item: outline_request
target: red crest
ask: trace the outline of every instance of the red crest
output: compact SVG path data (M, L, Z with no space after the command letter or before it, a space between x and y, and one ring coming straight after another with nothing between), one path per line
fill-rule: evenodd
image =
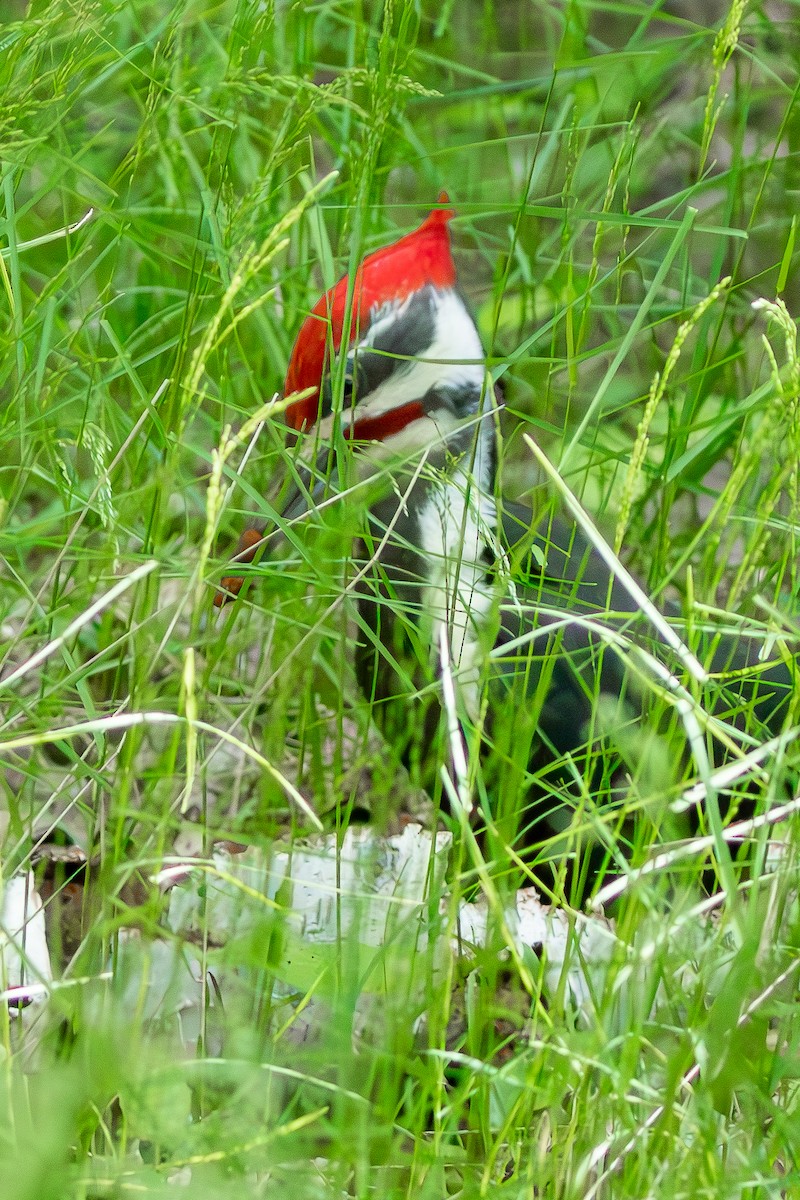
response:
M359 333L367 330L372 309L388 302L404 298L428 284L443 289L455 286L456 274L450 246L448 223L455 213L447 209L439 209L431 212L418 229L395 242L367 256L357 270L353 289L352 316L348 345L353 343ZM316 421L319 403L319 388L327 367L330 346L337 353L342 345L348 282L347 275L322 296L302 325L290 358L284 389L285 396L312 386L317 390L310 397L289 406L286 411L287 422L296 430L307 428ZM447 193L441 193L439 203L448 203Z

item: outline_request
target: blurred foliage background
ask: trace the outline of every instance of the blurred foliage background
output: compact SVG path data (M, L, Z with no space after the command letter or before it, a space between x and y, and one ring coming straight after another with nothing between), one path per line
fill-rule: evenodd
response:
M248 436L221 461L216 450L280 389L295 333L321 291L369 251L414 228L445 188L457 213L452 229L459 274L506 398L505 486L545 509L560 503L533 473L519 431L533 432L651 589L761 616L765 638L785 634L795 600L799 373L796 354L800 24L795 1L565 0L316 0L4 0L0 33L0 704L4 853L9 872L52 839L73 839L94 862L91 884L71 900L62 875L49 906L59 966L94 985L113 957L120 927L156 932L164 905L151 873L173 849L207 849L222 836L261 844L275 826L304 820L277 779L211 731L223 731L274 763L321 813L397 801L396 767L371 737L352 681L340 551L307 549L298 564L266 563L249 599L217 616L210 601L241 528L270 511L265 498L283 466L283 423L270 416L242 466ZM571 1013L530 1001L537 1057L521 1057L504 1107L477 1060L499 1063L495 963L481 979L461 1045L476 1055L450 1074L387 1035L367 1082L351 1046L344 999L315 1068L338 1088L324 1136L286 1136L286 1162L321 1156L340 1167L286 1176L306 1194L529 1194L585 1197L609 1129L639 1131L618 1195L775 1195L780 1174L798 1170L793 1075L796 1019L778 1003L741 1055L722 1049L751 992L784 969L792 938L762 948L748 899L751 937L729 942L724 923L685 1010L676 947L653 960L648 996L665 987L673 1007L656 1033L643 1010L611 1000L591 1034L576 1028ZM239 1026L230 1036L248 1067L237 1088L173 1093L159 1070L175 1051L126 1009L104 1026L78 986L61 991L34 1077L6 1027L4 1196L122 1195L154 1143L146 1185L156 1195L182 1156L222 1154L224 1167L194 1171L209 1195L263 1194L246 1148L228 1156L238 1105L266 1053L260 982L254 988L252 1041ZM653 1143L642 1126L665 1078L681 1081L702 1046L722 1065L696 1103L674 1082ZM304 1110L289 1094L247 1110L248 1131ZM132 718L150 711L203 719L200 732ZM40 1145L36 1119L15 1133L11 1117L32 1100L49 1125ZM763 806L785 795L783 759L763 782ZM730 968L722 1003L705 1010L707 988ZM647 1102L623 1100L633 1077L645 1078ZM134 1145L140 1103L149 1133ZM119 1052L133 1032L143 1056ZM636 904L622 932L635 941ZM394 1063L381 1091L379 1060ZM122 580L115 602L94 604ZM752 309L761 296L786 308Z

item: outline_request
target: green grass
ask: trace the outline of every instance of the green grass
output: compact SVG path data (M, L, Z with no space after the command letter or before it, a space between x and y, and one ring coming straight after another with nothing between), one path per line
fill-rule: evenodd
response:
M241 925L224 926L213 873L164 895L153 876L178 853L206 858L223 838L249 845L255 859L312 828L305 805L340 831L352 806L370 808L385 825L425 804L373 729L352 673L353 619L341 544L359 528L359 513L335 511L282 559L264 560L243 601L219 614L210 602L241 528L268 515L284 456L280 404L245 426L280 389L294 335L318 293L371 249L414 227L446 187L460 276L507 397L504 486L543 510L564 508L566 491L589 511L658 604L680 596L690 643L703 624L745 621L779 653L796 654L800 370L795 347L798 136L797 4L571 3L422 3L75 0L8 1L3 10L0 193L0 734L4 882L26 868L41 841L74 840L92 860L85 888L59 867L45 891L57 979L48 1002L4 1021L0 1082L0 1193L11 1200L174 1195L178 1181L192 1197L316 1196L773 1197L800 1189L795 821L756 823L733 858L722 830L748 802L760 818L794 793L796 704L784 743L704 806L700 837L652 865L666 834L664 810L699 778L705 733L690 757L681 719L630 738L625 799L579 792L554 871L534 865L537 880L569 914L582 897L560 860L587 828L638 870L616 904L616 942L582 1014L532 953L503 958L503 922L473 962L448 954L437 913L445 891L444 932L454 933L457 902L486 892L494 915L521 873L502 852L488 867L457 829L447 888L434 879L413 939L375 953L350 934L322 952L285 922L288 892L241 894ZM184 958L211 972L189 1015L158 990ZM522 434L532 435L561 473L557 484L540 475ZM756 751L766 736L749 713L741 748ZM179 893L196 905L191 920L175 916ZM779 861L767 853L773 835L788 848ZM476 769L476 797L492 784Z

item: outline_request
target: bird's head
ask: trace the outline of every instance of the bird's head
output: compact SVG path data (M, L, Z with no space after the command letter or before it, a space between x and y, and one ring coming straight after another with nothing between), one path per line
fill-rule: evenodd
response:
M409 429L420 421L431 423L431 437L446 435L455 423L477 412L486 386L484 356L478 331L456 286L456 273L451 251L448 224L454 213L444 207L433 211L417 230L366 257L351 280L347 275L322 296L301 327L289 361L284 392L285 396L311 389L310 395L289 405L285 418L295 431L313 431L320 440L327 440L338 417L345 438L354 442L390 442L400 451L410 433L412 445L424 440L425 429ZM338 390L343 400L341 414L335 413L334 396Z
M359 471L369 476L371 462L387 453L400 458L445 446L451 454L464 454L475 441L478 429L486 434L480 441L487 444L494 435L485 417L494 400L479 334L457 286L448 225L454 213L442 206L432 211L418 229L366 257L351 278L345 275L319 299L299 330L287 370L284 393L290 400L286 410L286 423L304 442L297 468L297 484L281 508L284 520L297 520L331 488L337 489L336 471L330 468L334 428L358 453ZM241 545L237 560L251 561L261 540L257 535ZM228 595L237 593L242 581L231 577L222 581ZM482 457L493 462L492 447ZM446 206L448 196L441 194L439 203Z

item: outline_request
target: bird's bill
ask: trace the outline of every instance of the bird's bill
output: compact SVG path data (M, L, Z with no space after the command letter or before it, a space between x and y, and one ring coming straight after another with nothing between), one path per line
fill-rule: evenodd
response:
M244 531L233 559L234 563L251 564L265 546L269 546L272 551L288 540L288 531L310 513L314 511L337 490L337 471L330 468L331 452L327 446L319 451L313 471L304 465L297 467L295 478L289 483L286 495L280 501L276 511L276 518L261 529L252 528ZM223 577L214 598L214 607L221 607L238 597L245 582L245 576L229 575Z

